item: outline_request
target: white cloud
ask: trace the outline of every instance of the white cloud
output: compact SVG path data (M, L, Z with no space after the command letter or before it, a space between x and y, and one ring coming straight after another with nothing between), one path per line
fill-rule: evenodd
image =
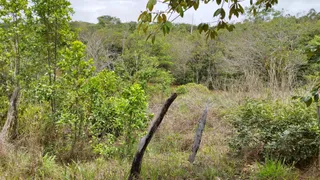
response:
M71 0L72 6L74 9L75 13L73 16L73 20L85 21L90 22L97 22L97 17L103 15L109 15L113 16L118 17L124 22L129 21L136 21L138 16L139 16L140 12L144 10L148 0ZM306 0L279 0L279 4L274 8L279 9L284 9L288 13L292 14L296 14L300 12L306 12L313 8L320 12L320 4L319 0L308 0L306 3ZM192 10L186 13L184 18L178 18L175 22L184 22L191 23L194 18L194 25L203 22L212 22L213 20L212 16L214 8L215 10L217 6L213 3L206 5L202 5L196 12ZM162 10L167 7L164 5L156 6Z

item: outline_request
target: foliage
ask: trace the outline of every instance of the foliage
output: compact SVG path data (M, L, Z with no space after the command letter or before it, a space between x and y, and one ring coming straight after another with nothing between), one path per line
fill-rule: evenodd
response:
M202 85L193 83L189 83L189 84L178 86L176 90L177 92L177 93L181 94L185 94L191 91L202 93L210 93L210 92L207 87L206 87Z
M50 102L52 114L51 116L54 120L58 104L58 98L56 92L56 83L58 71L58 65L63 57L61 57L60 51L64 50L66 46L71 44L75 39L75 34L71 31L69 24L71 20L71 14L73 11L71 7L71 3L67 0L58 0L54 1L50 0L33 0L29 3L32 3L31 9L33 14L30 15L31 20L30 24L34 26L29 27L36 33L34 35L36 39L33 43L32 49L36 52L39 57L33 57L33 64L34 66L32 70L34 72L31 77L32 77L36 80L40 75L42 78L41 85L46 88L51 92L47 94L46 100Z
M58 64L58 66L61 71L61 77L57 81L57 93L59 98L59 102L61 102L58 107L58 119L57 123L60 127L66 131L71 131L67 133L62 134L69 139L71 143L64 147L65 151L70 151L70 157L74 156L74 150L78 142L81 139L85 137L83 131L85 131L88 125L89 111L88 113L86 98L87 94L84 92L82 90L86 83L87 79L93 75L94 69L92 64L92 60L86 61L84 52L85 46L79 41L73 42L71 47L66 49L62 54L63 58ZM64 99L68 99L67 101Z
M299 18L269 8L268 12L259 12L254 19L247 19L243 22L234 24L236 28L232 33L220 29L219 37L213 41L206 41L205 36L193 32L194 26L189 24L172 24L171 33L165 37L157 36L157 40L153 43L146 41L143 33L130 30L132 23L111 24L104 27L94 24L76 22L82 31L80 35L82 41L87 44L88 57L93 57L98 71L104 68L116 71L122 78L138 80L152 76L160 78L158 72L164 69L172 75L174 79L173 83L179 85L193 82L204 84L210 89L223 90L239 89L252 91L253 87L257 90L265 87L269 87L275 90L291 90L307 82L307 76L318 71L311 68L306 51L307 43L319 33L317 13ZM158 29L154 24L148 28L152 30ZM133 77L139 71L140 76Z
M49 177L51 177L58 178L56 177L59 172L58 173L59 168L58 164L56 162L56 157L54 156L50 156L49 154L45 154L42 158L41 165L37 170L37 174L38 178L42 178L43 179Z
M7 108L9 101L8 103L8 98L5 96L0 96L0 103L1 101L0 106L0 122L4 122L3 121L7 113ZM1 124L2 126L2 123Z
M288 167L283 163L282 163L279 161L275 161L271 159L266 159L264 164L258 164L259 167L257 172L256 173L256 178L258 179L265 180L269 180L288 179L293 179L291 180L298 179L298 178L297 174L294 172L292 172L292 168Z
M310 66L307 71L308 71L306 78L310 80L315 82L316 86L315 84L314 86L310 93L312 95L304 96L294 96L293 99L300 99L300 101L305 102L306 105L309 106L313 103L311 102L318 103L319 101L319 95L320 85L319 78L319 74L318 69L319 71L320 51L320 37L316 35L313 39L308 42L308 46L306 51L308 55L309 59L309 66Z
M256 1L257 5L262 5L267 11L257 12L256 17L249 16L242 22L231 25L226 21L228 15L237 16L243 13L242 1L230 1L229 14L225 8L227 0L215 1L220 6L213 14L218 20L216 25L200 24L197 28L206 34L192 33L196 26L188 24L174 24L166 12L151 14L154 20L149 15L159 3L153 0L149 1L146 12L142 12L139 24L132 22L121 22L119 18L106 15L98 17L98 23L70 22L72 10L69 0L10 0L0 2L0 91L0 125L3 125L7 115L10 97L15 87L22 88L17 104L18 132L17 140L11 142L8 151L0 151L0 174L6 179L125 179L137 141L144 133L152 112L157 111L164 94L171 92L171 88L182 94L157 133L144 160L143 178L163 178L212 179L220 177L226 179L238 179L242 168L240 160L229 161L228 150L225 138L232 133L228 124L217 118L216 112L225 107L236 106L242 96L252 96L250 90L263 94L264 90L277 94L280 90L287 92L318 78L319 40L319 26L320 14L311 9L306 15L295 17L269 8L278 1ZM232 114L232 123L238 132L233 138L231 146L243 153L246 161L250 157L273 157L274 161L268 161L260 168L257 176L262 178L283 177L288 171L280 161L285 160L286 163L308 161L318 153L319 141L319 131L317 126L315 111L308 109L298 102L291 104L269 101L248 100ZM214 109L209 115L203 146L199 151L199 158L194 166L185 162L195 134L193 130L202 111L204 102L208 102L212 97L216 100L211 103ZM196 8L210 1L173 1L168 1L170 12L176 12L181 16L190 8ZM145 41L146 37L136 29L150 30L152 42ZM318 97L318 89L314 89L311 96L315 101ZM166 36L156 38L155 34L161 29ZM215 41L205 41L215 36L218 30L220 34ZM228 92L215 91L212 92L208 89L225 90ZM311 97L304 99L309 103ZM152 21L157 21L151 25L147 25ZM255 7L247 11L254 11Z
M319 72L320 66L319 68L320 56L320 36L316 35L315 36L312 40L311 39L308 43L308 45L306 48L306 52L308 56L309 60L308 62L309 68L306 69L307 73L306 74L306 78L310 81L314 81L319 82Z
M125 84L115 73L104 70L94 76L93 74L94 70L92 60L86 61L84 52L85 47L81 42L77 41L72 44L71 48L66 50L63 54L64 59L58 64L61 71L62 75L58 80L58 86L57 90L62 102L59 113L59 119L58 123L60 128L64 129L68 132L61 135L69 138L71 143L66 143L72 147L64 147L64 151L70 151L70 156L73 156L73 152L77 145L83 145L79 141L85 142L90 140L94 151L105 156L110 156L115 149L120 148L120 150L124 150L123 154L126 155L130 154L132 144L135 142L135 133L145 127L147 119L146 108L147 106L145 94L140 85L134 84L130 86L126 86ZM119 141L123 136L125 138L123 147L113 147L115 142ZM69 101L63 101L66 97Z
M113 17L106 15L102 16L101 16L97 18L98 20L98 24L102 26L104 26L112 24L120 24L121 22L121 20L119 18Z
M182 85L180 86L178 86L176 90L177 94L186 94L187 93L187 89Z
M109 157L117 153L123 156L128 156L132 155L133 145L136 141L137 137L137 132L142 131L146 127L146 123L148 119L146 109L147 108L146 97L140 85L136 84L126 88L120 89L118 84L112 84L122 91L117 94L111 94L108 96L104 96L98 92L94 93L97 97L91 100L93 113L92 118L92 125L89 131L92 133L93 137L92 145L96 153ZM115 146L116 142L121 142L122 146ZM99 89L102 93L104 89ZM108 74L114 76L114 74Z
M169 44L164 41L158 41L154 45L149 42L145 42L140 34L135 33L130 36L127 44L127 48L121 56L119 62L115 64L115 72L124 79L127 79L141 84L146 91L150 93L155 92L155 90L159 90L163 92L166 92L173 80L172 76L168 70L169 70L173 62L171 58L168 54Z
M313 109L305 107L302 103L296 102L288 104L278 101L274 102L266 100L251 100L249 99L235 111L231 122L236 130L236 134L232 138L230 145L236 152L245 154L245 156L253 156L253 153L257 153L257 158L268 157L285 161L287 163L299 163L308 160L317 155L319 148L319 130L315 112Z
M172 28L172 22L178 17L183 17L185 12L192 8L196 11L199 7L201 2L205 4L212 2L211 0L206 0L202 1L198 0L194 1L186 0L182 1L174 0L165 0L158 2L155 0L149 0L146 6L146 10L141 13L138 19L140 23L139 27L142 27L145 33L148 29L148 25L153 22L156 22L159 27L148 36L152 36L152 41L154 42L156 33L158 29L161 29L165 35L169 33ZM219 6L213 14L213 17L217 17L217 24L211 27L209 23L203 23L199 24L198 29L200 33L203 31L206 33L207 40L209 38L213 39L217 36L217 32L221 29L228 29L226 30L231 31L236 27L227 23L226 18L227 13L229 21L234 16L238 17L245 12L243 7L242 2L238 1L218 0L214 2ZM278 3L278 0L261 0L254 2L250 0L250 6L251 4L250 12L256 15L258 10L263 8L263 9L267 10L273 6ZM168 4L168 10L164 11L155 12L154 8L157 3L161 3ZM176 13L179 15L173 19L170 19L171 15L167 17L168 14L172 14ZM227 3L230 11L226 12L225 7Z

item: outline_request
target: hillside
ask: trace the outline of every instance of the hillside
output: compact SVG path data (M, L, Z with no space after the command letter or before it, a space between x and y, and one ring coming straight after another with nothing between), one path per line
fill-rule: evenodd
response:
M98 24L71 21L71 4L65 0L47 3L23 1L0 3L0 127L0 179L127 179L132 161L140 140L147 132L152 121L160 111L163 104L172 93L178 94L148 147L142 162L141 179L316 179L319 175L319 150L320 146L319 109L320 14L312 9L307 13L298 17L271 9L259 12L254 17L248 12L244 21L234 24L234 30L219 29L216 39L208 39L205 33L199 33L194 25L173 23L169 33L157 31L157 24L149 24L148 31L135 22L123 22L118 18L107 15L98 17ZM193 163L188 162L199 120L207 106L208 113L200 147ZM156 32L154 38L148 39L149 32Z

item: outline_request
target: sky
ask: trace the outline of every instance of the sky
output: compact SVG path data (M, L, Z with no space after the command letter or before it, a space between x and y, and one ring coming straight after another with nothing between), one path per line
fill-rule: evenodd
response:
M148 0L70 0L75 13L73 16L73 20L78 21L83 21L87 22L96 23L99 16L106 15L114 16L120 18L122 22L136 21L141 11L145 10L146 5ZM281 10L282 9L288 14L295 15L298 13L305 13L312 8L319 12L320 10L320 0L279 0L279 4L275 6L275 9ZM217 7L215 3L210 3L206 5L201 5L197 11L191 10L187 12L183 18L179 18L174 21L176 22L180 22L198 24L204 22L213 22L212 14ZM164 10L166 7L166 5L160 4L156 4L157 10ZM249 0L244 0L242 5L249 5Z

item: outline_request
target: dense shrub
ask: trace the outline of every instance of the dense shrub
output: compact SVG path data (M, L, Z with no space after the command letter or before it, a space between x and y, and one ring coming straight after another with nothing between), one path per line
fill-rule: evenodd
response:
M4 121L5 118L7 113L8 99L7 97L1 94L0 97L0 125L3 125ZM0 93L2 93L1 90Z
M303 104L299 102L295 102L288 104L279 101L273 102L265 100L246 100L244 104L239 107L232 115L231 121L236 131L235 135L232 137L230 145L236 152L248 157L255 157L260 158L268 156L277 159L284 160L289 163L293 162L298 163L309 159L317 155L319 147L319 130L316 117L316 111L312 108L308 108Z
M132 154L133 145L137 139L137 132L141 131L147 124L147 101L145 93L141 86L137 84L122 89L113 95L104 97L103 88L94 93L100 98L95 98L91 99L92 103L90 107L92 110L92 121L90 130L93 137L92 145L95 152L105 156L110 156L117 152L124 156ZM115 142L119 143L124 146L115 146ZM113 86L119 86L119 84L113 84ZM116 76L113 73L109 75Z
M173 77L172 76L169 72L162 69L153 68L149 68L136 72L136 73L133 78L134 82L139 82L142 86L146 93L150 95L160 93L168 93L170 89L170 85L171 85L173 81Z
M85 47L81 42L75 41L71 47L63 52L64 59L58 63L62 75L57 78L56 89L56 97L59 101L57 104L54 123L59 131L56 131L57 135L55 149L53 150L59 159L65 160L82 159L93 156L92 150L98 154L109 156L116 152L120 151L122 155L130 155L132 147L135 141L136 137L146 125L147 117L147 100L145 92L141 85L137 83L131 83L122 79L112 71L103 70L95 74L92 60L86 61L84 51ZM41 90L39 94L47 94Z
M79 89L78 89L76 94L71 94L72 91L68 91L69 97L69 102L74 102L70 104L72 105L66 104L59 118L58 124L64 129L66 133L63 137L68 137L70 141L82 141L82 144L90 142L94 152L101 155L108 156L114 155L114 153L119 153L122 155L130 155L131 153L132 147L138 134L147 124L147 99L144 91L139 84L130 85L129 83L125 84L114 72L103 70L95 76L88 78L87 82ZM76 104L78 108L76 111L72 111L73 104ZM70 147L65 150L72 152L74 147Z
M187 83L189 84L179 86L177 87L176 92L179 94L185 94L189 92L204 93L206 94L210 92L209 89L201 84L191 83Z

